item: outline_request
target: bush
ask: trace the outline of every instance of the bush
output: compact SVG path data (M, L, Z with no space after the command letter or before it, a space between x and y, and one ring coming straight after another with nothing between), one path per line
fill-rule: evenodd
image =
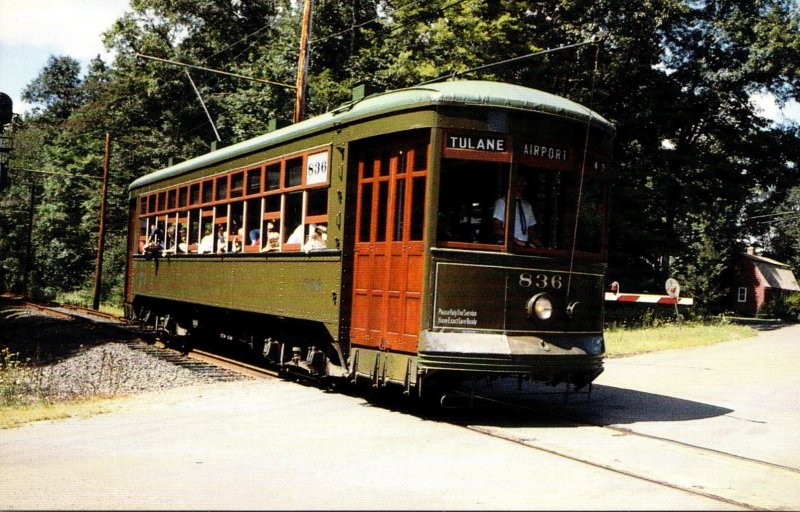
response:
M671 305L649 306L633 303L610 302L605 304L605 320L606 328L641 328L658 327L675 323L681 320L694 319L695 315L693 311L685 307L679 307L680 317L676 316L675 307Z
M796 321L800 320L800 292L789 292L774 296L765 304L764 308L760 311L758 316L763 316L781 319L785 321Z

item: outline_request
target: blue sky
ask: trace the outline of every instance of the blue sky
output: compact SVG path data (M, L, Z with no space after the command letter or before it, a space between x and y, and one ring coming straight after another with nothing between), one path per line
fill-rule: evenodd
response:
M21 101L21 93L25 86L32 81L46 64L50 55L73 57L80 61L84 72L89 61L99 54L109 63L111 57L103 46L101 36L128 8L129 0L0 0L0 91L9 95L14 103L14 112L20 114L31 107ZM791 102L784 111L780 111L771 96L763 95L753 97L753 102L761 109L764 116L779 121L786 121L786 116L800 123L800 103Z
M109 62L110 56L103 46L101 34L109 28L128 8L129 0L0 0L0 91L10 96L14 104L14 112L20 114L30 107L21 101L21 92L39 73L51 55L72 57L80 61L84 72L89 61L98 55Z

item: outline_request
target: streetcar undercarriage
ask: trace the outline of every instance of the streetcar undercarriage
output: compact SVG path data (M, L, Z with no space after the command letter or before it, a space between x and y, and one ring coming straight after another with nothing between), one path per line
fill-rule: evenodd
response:
M343 348L320 323L151 298L139 297L125 309L127 318L139 322L165 343L184 352L216 342L239 351L243 357L274 367L284 376L326 383L343 380L356 385L366 384L374 389L392 388L406 395L438 394L443 396L459 390L472 390L476 382L490 383L502 380L537 383L552 387L562 386L568 391L577 392L589 385L603 370L601 356L522 354L515 355L438 353L403 354L358 347Z

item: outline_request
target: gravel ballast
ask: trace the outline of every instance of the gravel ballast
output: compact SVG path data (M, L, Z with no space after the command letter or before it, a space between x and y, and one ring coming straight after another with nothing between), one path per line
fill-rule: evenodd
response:
M28 394L27 399L18 395L17 400L32 401L37 398L60 399L75 397L106 396L156 391L217 381L213 374L180 366L158 356L160 351L124 331L95 325L83 320L52 315L45 312L3 297L0 302L0 367L8 384L18 394Z

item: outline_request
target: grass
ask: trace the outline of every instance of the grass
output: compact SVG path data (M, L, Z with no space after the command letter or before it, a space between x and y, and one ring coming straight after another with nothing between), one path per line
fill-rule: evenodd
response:
M0 406L0 429L15 428L30 422L65 419L72 417L88 417L107 412L112 409L108 406L114 401L110 399L102 399L84 398L52 403L42 402L36 402L28 404L6 405Z
M59 292L56 296L55 300L57 303L83 307L86 308L91 308L93 304L93 294L86 290L80 290L82 291L66 292ZM123 317L124 313L122 307L101 303L99 307L100 312Z
M682 349L713 344L721 342L752 337L756 335L758 331L748 326L722 323L707 323L694 322L679 324L670 324L654 327L632 328L612 328L605 331L606 356L610 357L620 357L664 350Z
M33 365L29 359L21 360L18 354L3 346L0 350L0 429L14 428L34 421L55 420L73 417L87 417L107 412L116 399L124 395L96 395L91 392L84 392L80 394L60 393L42 383L47 381L44 377L44 368ZM114 368L110 368L111 374L99 377L105 379L113 378Z

